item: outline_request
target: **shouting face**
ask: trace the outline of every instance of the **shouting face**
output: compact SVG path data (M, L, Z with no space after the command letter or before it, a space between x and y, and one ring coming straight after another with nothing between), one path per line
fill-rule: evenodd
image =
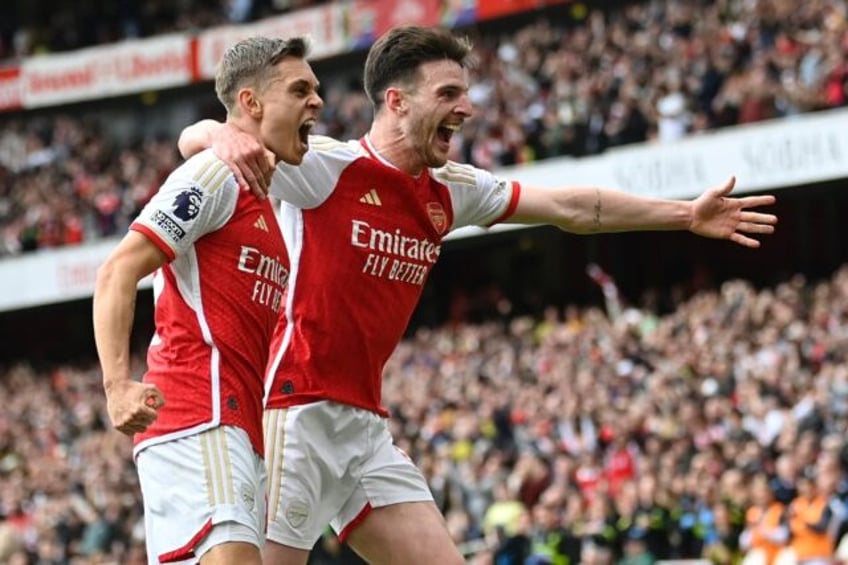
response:
M468 94L468 71L452 60L445 59L425 63L420 66L416 83L404 92L405 109L400 118L400 126L407 141L407 148L417 154L423 166L430 167L441 167L446 163L452 137L472 113L471 103Z
M262 114L260 128L261 141L279 159L293 165L300 164L308 148L308 135L318 118L323 102L317 91L319 83L308 62L297 57L286 57L276 64L277 73L256 96L262 107Z

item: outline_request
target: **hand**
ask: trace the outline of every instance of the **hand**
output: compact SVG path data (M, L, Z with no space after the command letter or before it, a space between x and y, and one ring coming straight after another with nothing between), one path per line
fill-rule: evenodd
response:
M158 411L165 403L163 396L156 386L135 381L127 380L112 385L106 392L107 398L107 409L111 422L117 430L127 435L145 431L158 417Z
M735 177L731 177L723 186L707 190L693 202L693 217L689 228L693 233L706 237L721 239L728 239L738 244L751 248L758 248L761 242L750 237L744 234L773 234L777 220L775 215L749 211L747 209L775 203L774 196L769 195L734 198L727 197L735 185Z
M232 170L239 185L243 189L252 191L258 198L262 199L266 197L276 161L273 153L267 149L254 137L229 124L223 124L214 137L211 146L215 154Z

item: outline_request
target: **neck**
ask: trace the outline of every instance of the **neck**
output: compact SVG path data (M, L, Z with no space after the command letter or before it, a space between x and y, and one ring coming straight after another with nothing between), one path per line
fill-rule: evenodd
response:
M261 141L261 136L260 123L256 120L250 119L245 116L240 116L236 117L232 116L227 116L226 123L234 126L240 130L240 131L252 136Z
M228 116L226 123L230 124L238 128L242 132L251 136L257 140L261 145L265 146L265 142L263 138L260 123L256 120L251 119L246 116L242 116L238 117ZM278 163L282 160L275 153L273 162Z
M385 120L375 119L368 134L370 142L375 151L384 159L400 170L413 176L417 176L425 169L424 165L417 156L417 152L411 147L408 139L397 125L386 124Z

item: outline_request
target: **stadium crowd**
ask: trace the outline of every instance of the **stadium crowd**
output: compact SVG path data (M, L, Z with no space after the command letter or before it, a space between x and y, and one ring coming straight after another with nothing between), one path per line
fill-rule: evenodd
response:
M158 0L90 0L73 2L65 0L35 0L27 3L10 3L0 9L0 67L5 62L14 62L33 55L62 52L130 39L143 38L173 32L193 31L219 25L244 23L316 4L322 0L182 0L178 2Z
M848 18L845 0L810 0L801 4L788 0L686 2L679 0L654 0L628 3L608 13L596 8L567 21L542 20L507 34L475 34L477 67L473 74L471 96L478 110L456 137L453 157L488 169L563 155L580 156L596 154L614 146L643 141L667 142L710 129L843 106L848 95ZM0 256L88 241L121 233L177 160L175 139L152 139L133 145L109 137L106 125L94 113L85 118L54 113L31 117L24 115L0 116ZM319 132L342 138L362 136L370 122L370 108L359 86L334 86L325 93L326 107Z
M483 324L454 323L418 331L398 348L387 366L384 393L397 443L420 464L453 535L473 564L648 564L660 559L699 558L722 564L767 565L782 551L779 563L848 563L845 539L848 449L848 265L825 280L810 283L799 275L773 288L757 289L738 279L680 300L669 314L657 313L649 302L639 307L619 303L614 292L607 292L607 307L550 308L541 319L505 316ZM142 519L129 439L110 429L98 373L94 365L38 368L22 363L2 369L0 391L5 403L0 419L0 562L18 565L144 563ZM353 563L339 557L340 545L328 534L314 554L313 563ZM607 290L614 281L600 277Z

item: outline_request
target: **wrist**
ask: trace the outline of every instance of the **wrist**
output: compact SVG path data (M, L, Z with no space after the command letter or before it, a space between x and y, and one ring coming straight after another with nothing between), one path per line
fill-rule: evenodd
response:
M116 389L124 386L128 383L132 381L131 377L129 375L118 377L109 377L107 378L104 374L103 384L104 390L107 394Z
M695 201L682 201L682 208L680 214L682 229L690 231L694 231L695 223Z

